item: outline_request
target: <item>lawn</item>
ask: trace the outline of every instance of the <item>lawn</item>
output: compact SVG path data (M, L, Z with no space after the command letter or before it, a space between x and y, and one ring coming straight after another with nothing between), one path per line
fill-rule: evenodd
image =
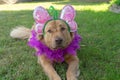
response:
M116 14L108 11L108 6L111 4L105 3L96 3L76 2L32 2L30 3L21 3L13 5L0 5L0 80L48 80L48 79L44 73L41 66L37 64L37 60L36 56L34 56L35 51L28 46L27 44L27 40L23 40L13 39L9 36L10 31L16 26L23 25L29 28L31 27L33 23L33 19L32 14L33 10L36 6L41 5L47 8L48 9L50 5L54 5L59 12L60 10L64 5L69 3L73 5L77 12L76 14L77 14L76 20L78 24L79 28L78 31L81 36L82 36L81 49L82 50L78 51L78 55L80 60L80 67L81 73L79 77L79 80L120 80L120 14ZM55 68L60 76L61 76L63 80L65 80L65 73L67 69L67 65L64 63L60 63L62 64L57 64L56 63Z

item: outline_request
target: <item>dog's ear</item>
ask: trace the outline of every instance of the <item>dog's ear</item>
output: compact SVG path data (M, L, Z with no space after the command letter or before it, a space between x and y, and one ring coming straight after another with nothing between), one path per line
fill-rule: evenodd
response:
M64 7L63 8L60 15L60 19L63 19L64 20L69 24L70 28L70 32L74 32L77 31L77 24L74 20L74 19L76 15L76 13L74 9L71 5L67 5Z
M40 34L38 35L43 35L43 28L46 22L51 19L51 17L47 11L47 10L40 6L36 8L35 7L33 14L33 15L35 22L35 29L36 33Z
M70 32L71 39L75 38L74 37L75 32L74 34L74 32Z
M44 36L42 35L37 34L37 40L40 40L42 43L44 40Z

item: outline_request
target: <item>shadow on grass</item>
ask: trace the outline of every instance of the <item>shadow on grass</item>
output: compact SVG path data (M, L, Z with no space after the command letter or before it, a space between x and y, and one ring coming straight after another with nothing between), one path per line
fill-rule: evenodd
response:
M107 80L112 80L116 79L116 80L120 79L119 73L120 71L118 71L119 67L115 66L119 63L115 64L117 61L115 56L118 55L119 57L119 53L116 51L119 51L120 41L120 36L119 38L120 30L120 22L119 24L120 19L120 15L115 14L107 11L105 12L97 12L89 10L84 10L86 11L77 11L76 20L78 24L78 31L80 35L81 35L83 39L81 43L81 50L77 52L80 60L80 64L81 74L79 77L79 80L81 79L88 80L102 80L100 79ZM23 25L29 28L31 27L33 23L32 13L31 9L30 11L24 10L26 11L1 11L0 14L0 37L1 35L0 42L1 48L0 55L2 61L3 57L2 59L3 56L5 60L6 59L10 58L8 56L12 55L14 58L14 60L18 60L18 62L16 62L12 60L7 64L4 65L0 63L1 66L5 68L3 71L1 68L0 73L5 73L0 75L4 79L27 79L25 78L30 79L32 74L32 79L38 79L45 80L47 79L44 74L44 73L40 71L43 69L37 70L40 69L35 67L39 65L34 64L32 63L36 63L36 58L32 58L30 57L33 52L34 51L30 52L28 47L24 47L26 46L26 43L22 41L18 41L14 40L9 37L9 34L12 28L19 25ZM17 70L17 67L19 67L21 63L23 62L27 63L22 66L26 66L21 68L26 71L19 71L21 69L18 69L19 72L18 73L19 75L18 76L14 70L12 73L13 75L17 75L16 76L12 76L9 74L13 69ZM65 80L65 75L66 67L64 67L60 65L60 68L57 68L58 71L64 80ZM26 70L30 65L32 70ZM22 58L22 62L20 60L19 62L20 55ZM15 54L17 51L17 53L21 52L21 54ZM29 54L23 54L26 53L29 52ZM14 48L14 50L10 50L13 48ZM36 72L38 73L40 74L36 74ZM119 58L118 56L117 60ZM21 75L25 74L24 75L24 76ZM28 61L29 63L26 62ZM16 64L15 66L13 65ZM6 49L7 47L7 51ZM26 58L27 56L27 60ZM61 70L62 68L62 72ZM32 71L33 69L33 73Z
M64 2L62 1L58 1L60 2L54 2L53 4L61 5L59 4L63 5L64 3L64 5L69 4L76 5L74 6L85 5L99 5L104 3L106 2L98 2L100 3L96 2L90 2L78 1L68 1Z

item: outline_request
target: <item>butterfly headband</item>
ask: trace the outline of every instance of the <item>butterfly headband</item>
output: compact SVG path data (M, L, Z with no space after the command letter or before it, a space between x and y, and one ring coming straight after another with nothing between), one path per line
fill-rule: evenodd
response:
M47 22L51 20L61 20L65 21L65 23L69 26L69 30L70 32L74 32L77 31L77 24L74 20L76 13L74 9L71 5L65 5L67 6L63 7L63 10L62 8L59 18L58 15L57 11L53 8L55 7L51 6L50 7L48 11L42 7L40 6L34 9L33 16L36 23L35 29L36 33L41 34L39 35L43 35L44 29Z

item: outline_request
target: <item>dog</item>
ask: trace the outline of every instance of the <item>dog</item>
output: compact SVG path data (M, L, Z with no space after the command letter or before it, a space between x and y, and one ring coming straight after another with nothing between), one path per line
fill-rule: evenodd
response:
M54 63L57 62L61 62L65 61L68 65L68 70L67 68L66 76L67 80L76 80L80 73L79 70L79 59L76 54L77 53L76 51L77 47L75 47L75 56L74 54L70 54L70 52L69 50L73 48L68 49L68 46L73 45L75 44L70 44L74 41L75 43L76 32L76 28L74 28L75 30L74 32L73 28L69 27L72 24L67 23L65 19L61 17L61 19L53 19L49 18L44 22L46 23L42 26L43 28L41 29L40 27L36 27L37 24L37 18L33 17L35 18L35 24L31 27L33 28L29 29L24 27L19 27L15 29L12 30L10 34L11 37L14 38L24 39L29 38L28 41L29 43L30 41L30 47L33 40L33 42L32 47L36 50L38 59L38 63L42 66L44 71L49 78L51 80L61 80L60 76L58 75L53 66ZM69 8L69 12L72 9L74 11L73 7L70 5L68 5L64 7L62 11L65 10L67 11ZM51 58L51 54L50 56L46 56L50 54L45 54L48 53L44 50L46 49L47 51L49 48L49 52L56 51L58 52L56 53L54 53ZM41 9L42 12L44 9L46 13L46 10L42 7L37 7L39 8L35 9L34 14L35 16L37 13L36 9L37 10L39 11ZM63 57L59 58L58 56L53 57L56 54ZM37 43L34 43L33 39L35 39ZM44 51L46 52L43 52L39 54L41 51ZM46 14L50 17L49 13ZM65 14L60 14L63 16L66 14L64 13ZM79 40L77 44L78 46L79 44ZM41 22L39 21L38 21L39 24ZM40 44L41 46L39 46L38 44ZM41 50L41 47L42 46L42 49L42 50ZM35 36L35 38L32 37ZM63 54L63 55L60 54L64 53ZM46 15L45 17L47 17ZM71 12L70 13L71 15ZM40 29L42 30L39 30ZM57 51L58 50L60 51Z

